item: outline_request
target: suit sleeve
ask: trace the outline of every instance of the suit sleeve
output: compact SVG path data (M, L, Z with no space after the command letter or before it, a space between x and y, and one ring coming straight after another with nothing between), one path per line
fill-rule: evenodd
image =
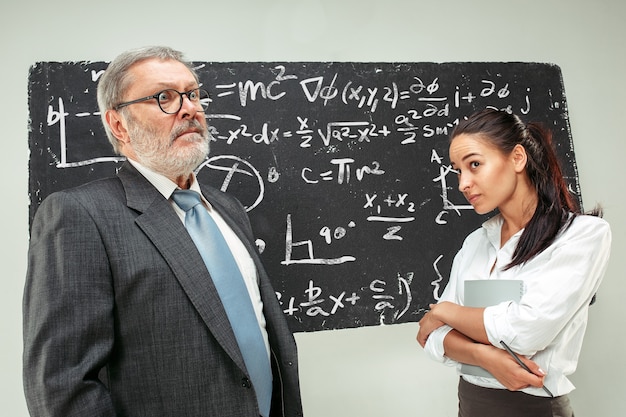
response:
M38 210L33 223L29 248L27 274L23 302L23 318L24 340L23 373L26 400L31 415L40 417L115 416L114 408L106 387L98 378L99 371L105 366L113 345L114 330L113 317L113 295L110 270L105 248L96 223L86 209L69 193L56 193L45 200Z

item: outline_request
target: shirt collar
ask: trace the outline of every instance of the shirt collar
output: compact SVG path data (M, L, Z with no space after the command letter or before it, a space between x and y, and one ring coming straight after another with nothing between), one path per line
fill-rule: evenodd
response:
M504 221L500 213L485 221L482 225L486 232L487 237L491 244L498 250L501 248L501 232L502 226ZM516 248L519 238L525 229L523 228L517 232L506 242L505 241L505 246L510 246L511 244L513 248Z
M150 169L144 166L140 163L127 157L128 161L152 184L168 201L174 191L179 188L176 183L175 183L165 176ZM196 179L195 173L191 172L191 183L189 189L198 192L202 197L202 194L198 183Z

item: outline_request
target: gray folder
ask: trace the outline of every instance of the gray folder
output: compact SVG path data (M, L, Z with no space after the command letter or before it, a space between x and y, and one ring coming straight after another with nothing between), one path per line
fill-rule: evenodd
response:
M520 302L524 290L523 281L519 280L470 280L465 282L465 290L464 305L470 307L486 307L496 305L502 302L509 301ZM464 374L473 375L482 377L495 378L489 372L482 368L474 365L462 364L461 371Z

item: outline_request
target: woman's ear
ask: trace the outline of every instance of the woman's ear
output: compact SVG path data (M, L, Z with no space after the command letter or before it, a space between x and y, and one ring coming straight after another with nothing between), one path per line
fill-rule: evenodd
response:
M525 148L522 145L518 144L512 149L511 156L515 171L519 173L525 170L528 158Z
M117 110L110 109L105 112L105 119L108 125L111 132L117 139L125 144L129 143L129 137L125 119L122 116Z

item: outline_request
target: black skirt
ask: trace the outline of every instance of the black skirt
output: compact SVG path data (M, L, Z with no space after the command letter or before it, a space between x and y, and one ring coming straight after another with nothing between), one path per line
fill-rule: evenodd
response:
M503 389L495 389L480 387L465 381L461 376L458 389L459 405L458 417L575 417L567 395L560 396L554 398L535 396L519 391L510 391Z

